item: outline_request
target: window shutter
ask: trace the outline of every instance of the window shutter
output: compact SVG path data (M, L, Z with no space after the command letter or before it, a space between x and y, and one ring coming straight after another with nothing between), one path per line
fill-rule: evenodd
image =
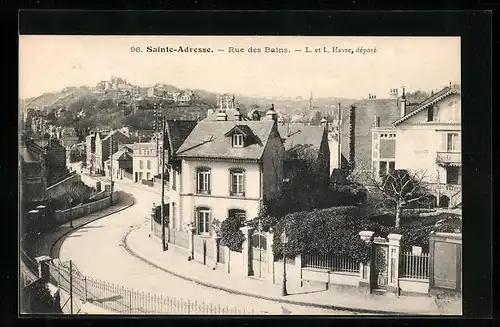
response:
M195 182L194 189L195 187L194 193L198 193L199 187L198 188L199 182L198 169L195 169L194 174L194 184Z
M207 177L208 187L207 193L210 194L211 194L211 172L209 169Z
M229 195L232 195L233 191L233 186L232 188L233 182L233 172L230 168L229 173Z
M212 236L213 235L212 218L212 210L209 211L208 223L209 227L208 225L209 236Z
M448 151L447 150L447 133L443 132L441 134L441 141L440 150L444 152Z
M243 171L241 183L242 183L242 190L243 194L246 194L246 188L245 190L246 180L246 173L247 172Z
M196 207L194 207L194 220L197 235L199 232L199 216L198 211Z
M462 145L461 133L457 133L458 137L457 135L457 151L460 152L461 152L461 143Z

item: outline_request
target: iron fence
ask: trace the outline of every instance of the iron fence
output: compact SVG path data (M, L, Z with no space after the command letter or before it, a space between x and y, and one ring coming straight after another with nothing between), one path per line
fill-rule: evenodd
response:
M359 274L360 270L360 266L359 262L351 258L345 256L337 255L311 255L307 254L303 256L303 267L307 267L321 269L327 269L333 272L341 272L353 274Z
M429 253L424 253L417 255L409 252L407 253L401 253L400 258L400 267L399 271L402 278L423 279L429 279Z
M101 280L85 276L80 273L76 267L72 267L65 263L56 263L49 264L49 269L52 282L58 285L58 287L70 294L70 297L76 297L83 301L112 312L126 314L163 314L186 315L192 314L203 315L250 315L255 314L255 310L248 310L234 307L217 305L198 301L194 301L177 298L140 291Z

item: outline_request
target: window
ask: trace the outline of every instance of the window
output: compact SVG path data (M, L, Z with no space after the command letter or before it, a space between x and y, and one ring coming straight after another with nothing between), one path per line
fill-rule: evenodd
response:
M429 107L427 111L427 120L428 122L432 122L434 119L434 109L433 107Z
M243 135L238 133L235 133L233 136L233 147L243 147Z
M230 190L230 194L233 195L244 196L244 170L240 169L235 169L237 170L232 170L230 173L231 185Z
M142 169L143 169L143 162L141 159L139 162L139 168Z
M240 218L243 221L245 221L246 217L246 213L244 210L238 209L230 209L228 212L228 217Z
M381 177L387 174L387 162L383 161L382 161L380 162L379 163L379 176Z
M147 160L147 169L151 169L151 164L150 160Z
M172 174L172 190L176 190L176 175L177 175L176 171L173 171Z
M150 180L150 172L147 172L146 177L147 180Z
M210 213L209 209L205 208L199 208L197 212L197 214L198 234L208 234L209 232L209 221Z
M389 172L392 173L395 169L395 163L394 161L390 161L389 164Z
M458 151L459 135L458 133L448 133L447 136L447 151Z
M210 193L210 169L206 168L199 168L197 171L197 193L211 194Z

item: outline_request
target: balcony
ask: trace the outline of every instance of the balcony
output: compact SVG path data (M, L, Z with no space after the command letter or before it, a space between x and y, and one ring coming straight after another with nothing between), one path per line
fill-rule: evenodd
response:
M444 190L448 192L453 193L459 192L462 188L462 185L458 184L441 184L441 186Z
M450 165L461 166L461 152L437 152L437 161L445 165Z

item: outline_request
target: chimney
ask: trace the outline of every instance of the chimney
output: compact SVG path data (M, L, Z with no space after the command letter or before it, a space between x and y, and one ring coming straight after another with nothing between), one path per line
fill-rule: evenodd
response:
M352 105L351 106L349 114L349 169L352 170L355 168L355 122L356 118L355 115L355 111L356 107Z
M278 121L277 120L277 115L274 109L274 104L272 104L270 109L269 110L266 114L267 118L270 120Z
M400 110L400 116L403 117L406 115L406 102L405 91L405 87L403 87L402 98L401 97Z
M234 120L236 121L240 121L242 120L242 116L239 108L236 108L236 111L234 115Z
M227 115L225 111L223 110L219 110L219 112L217 114L217 121L227 121Z
M374 127L378 128L379 126L380 128L380 117L376 115L374 115Z

